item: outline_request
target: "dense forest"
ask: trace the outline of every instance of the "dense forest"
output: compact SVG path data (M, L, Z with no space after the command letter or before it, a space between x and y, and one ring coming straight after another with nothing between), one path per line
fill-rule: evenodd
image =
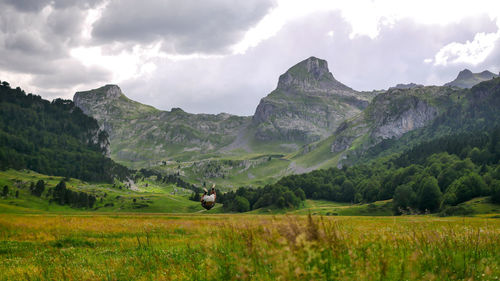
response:
M50 102L36 95L26 93L18 87L12 90L8 82L3 81L0 85L0 169L30 169L44 174L76 178L88 181L97 181L112 182L114 177L124 179L130 172L127 168L114 162L105 156L107 140L107 133L100 130L96 120L84 114L72 101L59 99Z

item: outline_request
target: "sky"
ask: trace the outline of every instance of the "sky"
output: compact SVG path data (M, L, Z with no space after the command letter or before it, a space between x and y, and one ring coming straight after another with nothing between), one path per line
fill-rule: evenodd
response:
M441 85L454 79L460 70L467 68L474 72L489 70L495 73L500 72L500 0L451 1L447 0L389 1L275 0L110 0L0 0L0 80L51 100L55 98L71 99L75 92L97 88L106 84L117 84L129 98L166 110L177 107L192 113L228 113L240 115L252 115L260 100L276 88L279 76L295 64L311 56L327 60L330 70L336 79L356 90L363 91L386 89L399 83L415 83L427 85Z

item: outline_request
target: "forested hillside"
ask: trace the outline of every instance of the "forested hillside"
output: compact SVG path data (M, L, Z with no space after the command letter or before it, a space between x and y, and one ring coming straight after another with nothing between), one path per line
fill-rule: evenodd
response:
M446 110L435 119L427 126L408 132L398 139L386 139L371 148L352 161L354 163L362 163L374 159L405 151L409 148L414 147L422 143L427 142L433 143L433 141L443 137L464 133L467 135L472 132L486 132L490 131L496 127L500 126L500 116L498 112L500 108L500 78L496 78L476 85L471 89L463 90L454 94L446 108ZM438 147L434 146L434 151L440 151Z
M366 203L393 198L394 213L452 212L462 211L453 206L479 196L491 196L493 202L500 204L500 127L488 132L475 132L452 135L421 144L399 155L386 159L381 159L366 165L360 164L340 169L317 170L307 174L286 176L275 184L257 189L240 188L236 191L225 194L221 199L227 210L246 211L267 206L286 207L297 207L303 199L321 199L339 202Z
M96 120L84 114L72 101L59 99L50 102L36 95L27 94L18 87L12 90L8 82L4 81L0 86L0 169L4 170L9 168L20 169L30 169L44 174L77 178L88 181L102 181L111 182L114 177L125 178L130 171L105 156L109 153L109 143L107 133L99 128Z

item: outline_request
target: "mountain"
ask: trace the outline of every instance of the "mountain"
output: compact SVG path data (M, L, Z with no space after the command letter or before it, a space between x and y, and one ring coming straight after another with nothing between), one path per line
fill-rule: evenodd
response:
M163 111L131 100L125 96L117 85L107 85L100 88L76 93L73 99L75 104L87 114L97 119L102 129L106 130L110 137L112 158L134 167L142 167L152 165L165 160L197 160L233 153L289 153L304 144L320 140L332 134L341 122L361 112L375 94L374 92L357 92L337 81L329 71L326 61L314 57L310 57L292 67L279 78L277 89L261 100L253 117L242 117L223 113L215 115L209 114L189 114L178 108L174 108L170 111ZM278 142L270 148L267 142L272 140Z
M454 134L485 130L490 130L496 126L500 125L500 119L497 112L500 107L500 77L475 85L470 89L454 90L453 88L432 86L402 90L403 89L393 89L377 96L364 112L354 119L344 122L335 133L335 138L330 146L333 154L340 153L338 166L347 165L358 162L365 157L375 158L382 152L386 155L392 153L399 152L423 142L430 141L436 138Z
M110 145L107 133L99 128L97 121L93 118L86 115L70 100L57 99L51 102L43 99L39 96L30 94L26 95L20 88L12 89L8 83L4 81L0 87L0 169L30 169L44 174L77 178L89 181L112 181L115 177L122 178L128 175L129 171L124 167L115 163L108 158Z
M306 143L317 141L331 135L341 122L352 117L362 111L368 104L372 97L367 93L360 93L337 81L329 70L326 61L314 57L310 57L292 67L279 77L277 88L261 100L252 119L252 123L257 129L255 135L257 139L266 141L271 140L292 141Z
M111 144L111 155L113 159L124 162L145 165L172 157L183 157L198 156L213 153L219 149L232 143L236 138L241 129L250 123L250 117L241 117L223 113L215 115L207 114L189 114L178 108L174 108L170 111L162 111L129 99L125 96L117 85L107 85L100 88L76 93L73 99L76 105L86 113L98 120L101 127L109 133Z
M470 89L445 86L426 86L415 84L399 84L386 90L367 92L356 91L336 80L328 68L327 62L313 56L293 66L280 76L275 90L262 99L252 117L244 117L225 114L190 114L176 107L169 111L163 111L128 99L116 85L107 85L97 89L75 93L74 101L83 111L97 119L102 129L106 130L110 136L112 159L129 166L139 168L153 166L168 173L177 173L191 183L202 183L208 180L226 186L271 183L286 175L306 172L321 168L350 165L360 161L403 150L419 143L460 131L459 126L437 126L438 122L450 123L454 120L461 120L461 124L477 124L493 118L490 113L480 117L490 105L482 103L477 106L479 98L474 98L472 93L481 96L481 88L489 95L496 90L487 88L496 83L496 79L481 83ZM475 105L482 111L474 115L463 113L464 108L470 108ZM457 113L468 117L469 121L458 118ZM490 104L497 104L492 100Z
M481 82L489 80L493 78L499 77L499 75L498 75L486 70L482 72L478 73L473 73L469 70L467 69L463 69L465 70L460 71L456 79L452 81L445 84L443 85L446 86L453 86L461 88L470 88L475 85Z

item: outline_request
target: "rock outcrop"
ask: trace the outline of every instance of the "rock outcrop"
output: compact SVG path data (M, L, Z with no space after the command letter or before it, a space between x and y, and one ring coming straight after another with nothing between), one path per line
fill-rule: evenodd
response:
M336 80L328 69L327 61L311 57L294 66L279 77L277 88L266 97L261 100L252 119L253 126L257 127L255 137L260 140L275 140L310 143L330 136L341 122L357 114L368 105L370 97L359 93Z
M452 89L444 87L429 86L431 87L415 87L407 89L392 88L386 92L375 97L370 105L360 114L356 117L343 123L335 132L335 137L330 150L333 153L343 153L339 166L346 162L347 156L358 156L371 147L386 139L397 139L407 132L426 126L437 117L441 110L449 101L449 94Z

